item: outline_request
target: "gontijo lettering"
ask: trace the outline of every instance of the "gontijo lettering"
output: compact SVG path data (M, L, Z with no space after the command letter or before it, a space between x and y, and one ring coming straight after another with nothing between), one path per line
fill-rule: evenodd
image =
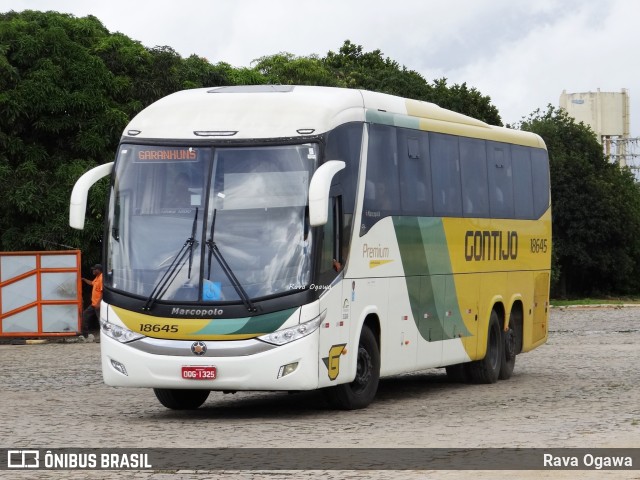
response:
M468 261L510 260L515 260L518 255L518 235L516 231L508 231L504 232L495 230L474 231L470 230L465 233L465 259Z

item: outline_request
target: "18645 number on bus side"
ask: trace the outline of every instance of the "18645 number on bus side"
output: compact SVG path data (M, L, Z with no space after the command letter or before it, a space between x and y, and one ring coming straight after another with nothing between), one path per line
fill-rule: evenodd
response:
M532 253L547 253L548 247L548 240L545 238L533 238L531 239L530 248Z

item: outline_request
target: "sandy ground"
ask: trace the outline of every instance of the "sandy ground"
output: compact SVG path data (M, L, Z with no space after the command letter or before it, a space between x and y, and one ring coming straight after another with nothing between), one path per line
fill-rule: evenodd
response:
M301 447L318 448L379 447L460 448L492 447L549 448L634 448L640 446L640 308L552 309L548 344L518 357L513 378L493 385L465 385L448 382L443 370L436 369L382 380L376 402L363 411L332 412L318 392L289 395L281 393L212 393L204 407L194 412L171 412L160 405L149 389L113 389L102 384L98 344L0 345L0 417L0 437L5 448L118 447L211 447ZM166 472L0 471L1 478L93 478L188 479L195 478L254 479L333 478L490 479L495 478L566 479L581 478L640 479L640 470L626 471L391 471L199 472L182 470Z

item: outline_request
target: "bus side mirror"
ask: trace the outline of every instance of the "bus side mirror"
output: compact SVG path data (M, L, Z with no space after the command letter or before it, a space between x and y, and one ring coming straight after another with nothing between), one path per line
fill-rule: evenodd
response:
M336 173L345 168L345 161L332 160L325 163L318 168L311 179L309 187L309 222L311 226L321 226L327 223L328 219L328 213L329 193L332 180Z
M70 200L69 221L69 225L73 228L81 230L84 229L86 209L87 203L88 191L97 181L110 174L113 168L113 161L96 167L83 174L76 182L72 191Z

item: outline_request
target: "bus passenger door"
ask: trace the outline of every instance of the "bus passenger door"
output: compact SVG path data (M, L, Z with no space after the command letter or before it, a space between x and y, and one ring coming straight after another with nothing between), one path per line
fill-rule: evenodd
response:
M335 385L348 374L348 357L351 351L357 352L357 346L349 345L350 317L350 301L343 293L342 282L339 282L323 294L320 300L320 311L326 311L326 315L320 326L319 355L319 388Z
M341 196L330 197L329 205L328 222L323 226L322 247L320 255L320 271L318 283L310 287L321 290L320 305L320 312L326 311L326 315L320 327L319 353L319 388L332 386L343 382L349 372L347 367L352 351L357 353L357 345L349 345L350 319L350 307L346 285L343 289L342 268L344 261L341 250L342 216Z

